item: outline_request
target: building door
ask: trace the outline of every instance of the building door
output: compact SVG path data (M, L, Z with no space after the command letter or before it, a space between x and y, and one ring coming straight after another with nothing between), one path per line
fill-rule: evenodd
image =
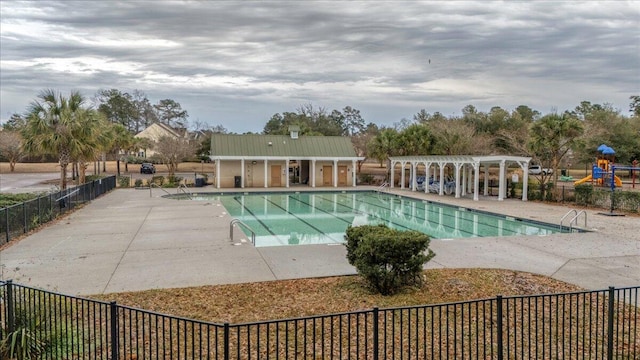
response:
M323 173L323 185L326 186L331 186L332 184L333 173L332 166L328 165L330 166L325 165L322 169Z
M281 165L272 165L271 168L271 187L281 187Z
M338 166L338 186L347 186L347 166Z

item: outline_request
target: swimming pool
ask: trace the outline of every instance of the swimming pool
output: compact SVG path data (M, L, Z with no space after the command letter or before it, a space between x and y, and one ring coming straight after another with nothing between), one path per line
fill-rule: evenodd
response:
M427 234L434 239L448 239L474 237L493 237L527 235L547 235L561 232L560 228L555 225L531 221L432 202L372 191L356 191L352 192L311 192L210 194L204 193L191 195L193 200L219 200L232 218L237 218L255 231L257 247L312 244L344 244L344 235L348 226L356 226L370 224L385 224L392 228L404 230L416 230ZM246 234L250 234L243 228Z

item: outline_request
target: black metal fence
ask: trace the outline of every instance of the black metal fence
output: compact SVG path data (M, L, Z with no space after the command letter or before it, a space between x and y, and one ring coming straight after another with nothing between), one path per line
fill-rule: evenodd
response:
M20 204L0 209L0 245L7 243L12 239L28 232L52 220L79 205L90 201L112 190L116 187L116 176L110 176L105 178L94 180L78 186L53 193L46 194Z
M164 315L120 305L59 294L7 282L1 283L0 322L3 331L1 341L9 343L16 337L28 337L36 358L48 359L386 359L639 359L640 353L638 287L543 295L499 297L489 299L443 304L367 310L345 313L239 324L217 324Z

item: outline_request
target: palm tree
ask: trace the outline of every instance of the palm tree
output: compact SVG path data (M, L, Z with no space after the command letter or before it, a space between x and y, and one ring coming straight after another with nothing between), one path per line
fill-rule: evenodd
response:
M127 150L131 148L134 142L134 137L123 125L119 124L114 124L110 127L111 141L110 146L112 151L114 151L116 155L117 169L117 175L120 176L120 150Z
M67 189L67 167L76 154L80 154L87 145L83 135L83 123L86 119L91 117L83 106L85 100L79 92L72 91L68 99L51 89L47 89L40 93L37 100L31 103L27 118L27 122L22 131L24 141L23 146L27 152L36 155L53 155L58 157L60 168L60 189Z
M94 161L110 146L112 135L108 130L110 125L106 120L103 114L93 109L89 109L84 111L79 118L79 122L83 125L74 133L74 138L82 139L82 144L77 147L73 155L74 160L79 164L79 183L85 183L87 164L90 161Z

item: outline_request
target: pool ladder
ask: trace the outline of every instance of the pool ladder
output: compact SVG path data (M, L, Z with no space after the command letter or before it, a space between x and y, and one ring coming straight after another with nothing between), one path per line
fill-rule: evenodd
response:
M561 218L560 223L560 230L562 231L564 221L569 215L574 214L574 215L570 220L568 225L570 230L573 230L573 225L576 224L580 215L584 214L584 226L586 229L587 225L587 214L585 210L577 211L576 209L572 209L568 212Z
M377 191L381 192L386 190L384 189L386 189L390 188L390 184L388 182L384 182L384 183L380 185L377 189Z
M241 221L240 219L235 218L231 220L230 225L230 238L233 242L233 236L234 232L233 231L235 224L241 225L251 232L251 240L253 245L255 246L256 237L255 232L253 229L246 224Z

